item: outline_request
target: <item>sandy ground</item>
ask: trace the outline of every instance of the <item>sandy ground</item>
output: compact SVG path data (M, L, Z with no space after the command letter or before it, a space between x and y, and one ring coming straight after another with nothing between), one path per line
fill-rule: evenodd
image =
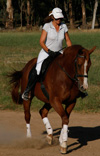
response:
M57 113L53 112L49 113L49 119L54 131L54 138L53 145L48 145L46 141L46 133L45 128L40 117L39 113L35 112L32 112L31 123L32 139L26 139L26 125L24 119L24 113L22 112L4 111L0 111L0 156L58 156L62 155L59 150L59 142L58 140L61 128L61 120ZM70 119L69 128L68 149L68 153L65 155L72 156L100 156L100 114L83 114L72 112Z

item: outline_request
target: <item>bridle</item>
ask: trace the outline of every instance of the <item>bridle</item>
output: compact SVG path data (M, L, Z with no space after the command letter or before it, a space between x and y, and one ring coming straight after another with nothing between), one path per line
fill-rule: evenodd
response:
M88 75L79 75L77 71L77 60L79 56L79 58L83 58L86 57L78 54L77 55L75 61L75 79L77 82L78 80L79 82L78 77L84 77L88 78Z
M75 75L73 79L68 73L67 71L66 73L66 71L61 65L57 63L57 64L61 69L72 81L79 82L78 76L79 77L84 77L88 78L88 75L82 75L78 74L77 65L77 60L79 56L79 58L83 58L86 57L78 54L77 55L75 61Z

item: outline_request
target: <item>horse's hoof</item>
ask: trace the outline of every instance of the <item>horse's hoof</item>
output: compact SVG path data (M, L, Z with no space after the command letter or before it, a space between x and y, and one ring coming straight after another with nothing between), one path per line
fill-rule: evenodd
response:
M25 136L28 138L32 138L32 136L30 135Z
M31 132L29 133L27 133L26 137L29 138L31 138L32 137Z
M67 152L67 142L66 141L64 142L60 145L60 150L61 154L66 154Z
M47 141L49 145L52 145L53 143L53 135L51 134L49 135L47 135Z

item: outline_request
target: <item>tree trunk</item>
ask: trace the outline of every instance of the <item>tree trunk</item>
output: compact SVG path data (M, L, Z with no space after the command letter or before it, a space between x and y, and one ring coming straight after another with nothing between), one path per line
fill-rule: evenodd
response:
M67 6L67 2L68 1L64 0L64 10L66 13L66 15L68 10Z
M69 0L69 11L70 23L70 28L73 29L74 27L74 18L73 13L72 0Z
M57 0L55 0L55 7L57 7Z
M7 0L7 10L6 8L7 14L6 27L7 28L13 29L11 28L13 28L13 13L12 0Z
M85 29L86 29L87 25L86 27L86 15L85 2L86 1L82 0L81 1L82 5L81 3L82 11L82 28Z
M31 13L30 0L27 0L27 29L30 29L31 25L30 24L31 18L30 17Z
M55 6L55 7L59 7L60 3L59 0L54 0Z
M93 16L92 25L92 29L94 29L95 22L97 9L98 5L98 0L95 0L94 9Z
M23 26L23 4L22 0L21 0L20 10L21 10L20 14L21 26L21 30Z

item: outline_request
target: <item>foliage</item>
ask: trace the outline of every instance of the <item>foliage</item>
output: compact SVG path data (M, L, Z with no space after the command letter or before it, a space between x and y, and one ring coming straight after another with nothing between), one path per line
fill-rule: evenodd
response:
M4 27L6 20L6 0L1 0L0 3L0 27Z
M70 19L69 12L69 0L29 0L30 1L31 9L31 23L33 26L36 25L43 25L44 21L44 19L48 14L54 7L60 7L62 9L66 20L64 21L68 23ZM23 17L22 25L25 26L27 25L27 19L26 21L27 15L27 2L28 0L18 0L14 1L12 0L13 14L13 18L14 27L17 27L21 25L21 4L22 6L22 19ZM72 0L73 8L73 14L74 22L77 23L76 26L77 27L81 26L82 17L81 0L74 0L73 2ZM92 20L94 5L95 0L90 0L88 1L84 0L85 2L86 12L87 20L87 24L92 21ZM5 23L7 19L6 18L6 4L7 0L0 0L0 27L5 27ZM99 14L100 6L100 0L98 2L97 18L97 22L100 27L100 12Z

